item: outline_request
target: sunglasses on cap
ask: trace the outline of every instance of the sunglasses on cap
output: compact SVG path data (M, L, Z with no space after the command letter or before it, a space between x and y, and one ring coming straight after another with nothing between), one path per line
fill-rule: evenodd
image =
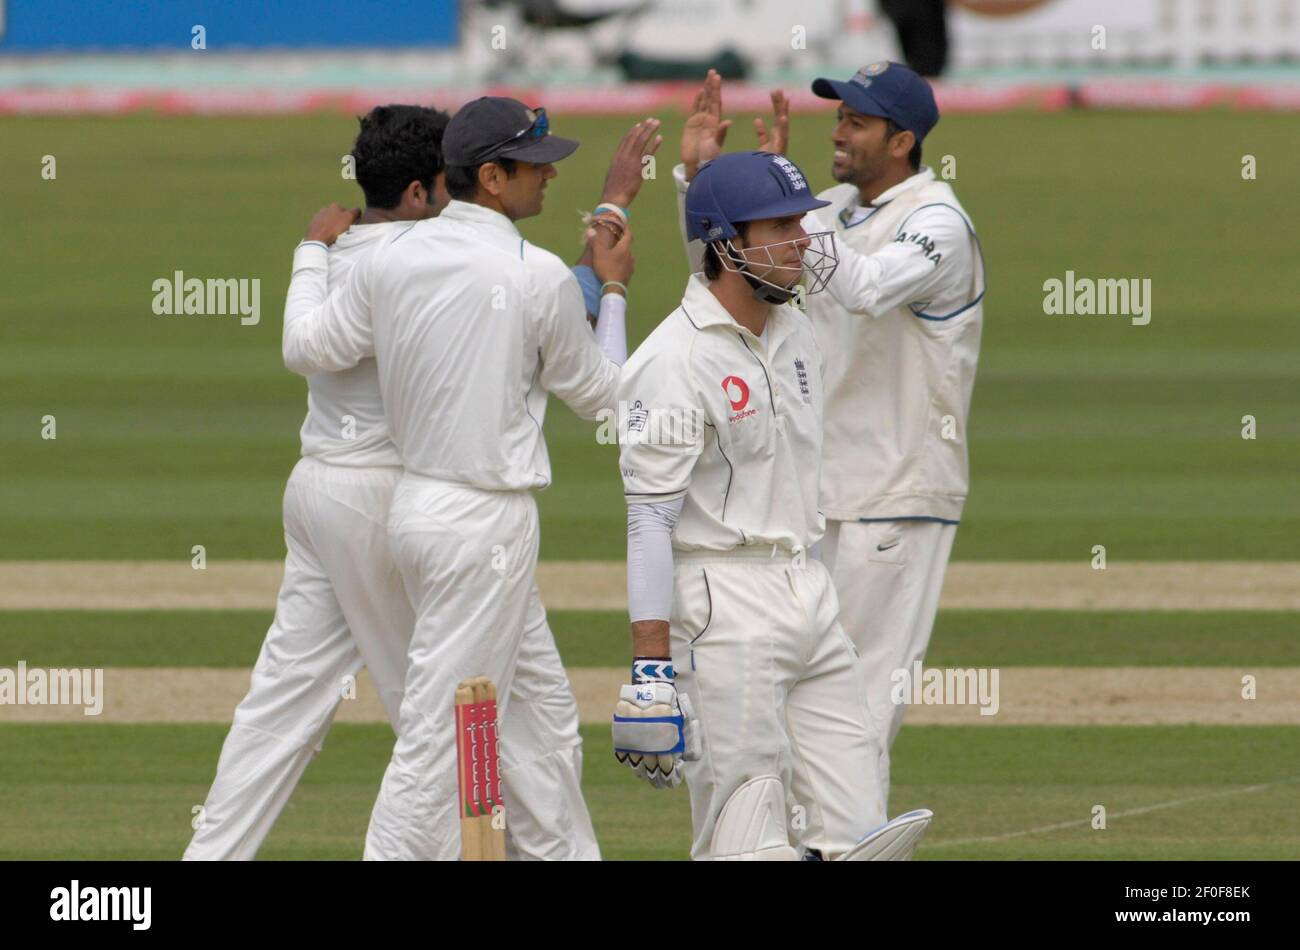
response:
M496 156L509 145L517 142L543 138L549 134L549 120L543 107L528 110L535 113L535 118L531 125L501 141L480 150L480 155ZM487 162L492 159L482 159Z

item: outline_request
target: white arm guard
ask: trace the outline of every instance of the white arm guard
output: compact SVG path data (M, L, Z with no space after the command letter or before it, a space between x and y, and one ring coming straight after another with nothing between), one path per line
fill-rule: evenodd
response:
M595 329L596 339L606 359L621 367L627 360L626 319L626 297L616 293L610 293L602 296Z
M628 504L628 530L627 565L629 616L632 622L647 620L670 620L673 592L673 560L671 544L671 534L685 504L684 497L665 502L641 502Z

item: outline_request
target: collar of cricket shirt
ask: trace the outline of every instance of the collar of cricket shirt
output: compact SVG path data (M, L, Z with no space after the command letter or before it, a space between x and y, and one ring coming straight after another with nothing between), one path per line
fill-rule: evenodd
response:
M363 224L354 224L345 232L336 239L335 246L339 248L358 246L377 241L388 235L399 225L409 226L412 222L403 220L393 220L367 223Z
M928 166L922 166L920 170L911 176L877 196L870 204L874 207L880 207L912 189L934 180L933 170Z
M867 208L878 210L899 196L912 189L934 180L934 174L930 166L922 166L918 172L882 193L870 202L869 206L863 206L856 190L850 201L838 213L839 222L847 227L851 227L867 219L870 215L861 216Z
M499 228L516 237L520 236L515 224L505 215L490 208L470 202L452 199L438 217L446 220L476 222Z
M708 282L701 273L691 274L682 302L681 308L696 330L712 326L728 327L742 334L742 339L757 339L738 323L709 289ZM765 327L764 346L768 353L774 352L780 343L791 331L792 315L784 311L792 304L774 305Z

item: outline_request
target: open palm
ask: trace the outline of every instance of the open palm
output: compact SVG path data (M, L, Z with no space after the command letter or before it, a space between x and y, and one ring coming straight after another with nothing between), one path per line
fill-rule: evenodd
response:
M688 181L692 178L700 165L712 160L721 153L731 121L722 119L721 86L721 76L714 70L710 70L703 86L697 94L684 128L680 155Z

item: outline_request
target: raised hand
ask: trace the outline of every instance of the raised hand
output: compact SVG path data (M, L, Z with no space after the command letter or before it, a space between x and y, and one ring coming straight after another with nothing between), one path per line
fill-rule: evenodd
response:
M758 150L783 155L787 153L789 137L789 103L783 91L774 89L771 94L773 109L773 125L770 135L762 118L754 118L754 126L758 139Z
M722 119L721 76L716 70L710 69L703 86L695 98L683 132L680 154L688 182L693 178L699 166L715 158L721 153L731 121Z
M657 134L661 122L653 117L638 123L624 136L615 152L606 175L600 199L601 203L610 203L626 209L632 204L643 183L643 156L654 154L663 142L663 136Z

